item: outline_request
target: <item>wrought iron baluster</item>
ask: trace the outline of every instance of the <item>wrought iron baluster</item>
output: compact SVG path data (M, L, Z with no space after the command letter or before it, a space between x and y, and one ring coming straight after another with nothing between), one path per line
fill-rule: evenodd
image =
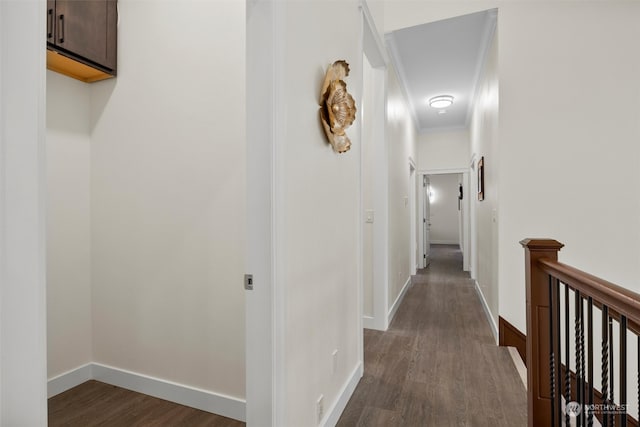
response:
M609 329L608 333L609 337L609 396L610 398L608 411L610 419L610 426L615 427L615 413L612 409L614 405L615 398L614 363L613 321L613 319L609 317L608 325Z
M581 384L580 393L581 393L579 401L581 406L581 410L580 414L581 418L581 423L583 427L586 427L586 416L585 412L586 394L586 385L585 346L584 316L584 301L581 296L580 301L580 346L581 352L580 357L581 365L580 369L581 373Z
M588 360L587 364L588 368L588 401L590 408L594 401L594 396L593 389L594 385L593 370L593 350L594 352L593 343L593 301L592 296L588 298L587 312L588 320L587 324L588 332L587 330L588 338ZM593 427L593 413L590 409L587 416L587 423L588 427Z
M562 363L561 328L560 321L561 323L561 311L560 302L561 290L560 286L561 282L556 278L554 278L555 308L555 319L557 320L557 324L555 338L555 348L557 349L556 372L556 382L555 387L556 405L557 409L555 417L557 421L557 425L560 427L562 424L562 390L561 367Z
M609 356L609 351L608 347L609 345L608 330L609 332L608 323L608 306L603 305L602 312L602 341L601 364L601 388L603 405L607 405L609 399L608 390L609 378L608 380L609 368L609 364L608 360ZM608 417L605 413L602 419L602 427L609 427Z
M565 296L564 300L565 320L565 391L565 425L569 427L570 419L568 411L566 410L567 406L571 400L571 390L570 367L570 349L569 326L570 322L569 309L569 288L568 284L565 284Z
M621 314L619 328L620 326L620 357L620 402L621 410L620 421L621 427L627 427L627 373L627 317Z
M554 278L549 275L549 336L550 352L549 356L550 370L551 415L551 427L555 427L556 411L555 402L556 404L556 397L555 392L556 384L555 360L554 355L554 323L553 319L554 315L554 297L553 286Z
M576 289L574 292L574 319L575 337L574 335L575 345L576 371L576 401L581 405L581 409L585 406L582 397L582 388L583 390L582 381L583 373L581 370L583 365L582 362L583 350L581 346L581 324L580 309L581 299L580 292ZM578 426L582 425L582 411L580 411L576 420Z

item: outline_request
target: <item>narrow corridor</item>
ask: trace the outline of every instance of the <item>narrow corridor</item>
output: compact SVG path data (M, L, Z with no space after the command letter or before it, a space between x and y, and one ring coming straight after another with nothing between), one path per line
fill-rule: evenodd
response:
M364 330L365 371L364 375L338 423L341 427L364 426L433 426L437 427L470 426L526 426L526 391L507 350L496 345L478 295L468 274L462 271L462 254L456 246L444 245L432 245L432 264L427 269L419 270L387 332Z

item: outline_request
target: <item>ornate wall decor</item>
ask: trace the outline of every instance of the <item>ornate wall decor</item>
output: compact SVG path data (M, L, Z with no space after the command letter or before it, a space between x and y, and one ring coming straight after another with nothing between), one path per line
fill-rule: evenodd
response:
M354 99L347 91L347 86L344 80L349 73L349 66L347 62L343 60L338 60L328 67L320 94L320 117L328 141L336 152L343 153L350 149L351 143L344 131L355 121L356 108Z

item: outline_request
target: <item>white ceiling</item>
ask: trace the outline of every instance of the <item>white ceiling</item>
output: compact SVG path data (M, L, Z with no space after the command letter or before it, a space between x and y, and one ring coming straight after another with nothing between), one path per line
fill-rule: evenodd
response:
M413 115L420 132L425 132L464 128L468 126L477 83L479 79L487 48L495 29L497 10L495 9L402 29L387 34L386 39L394 65L398 72L402 84L410 102ZM451 95L455 98L453 105L447 108L445 114L439 114L437 109L429 107L427 100L438 95Z

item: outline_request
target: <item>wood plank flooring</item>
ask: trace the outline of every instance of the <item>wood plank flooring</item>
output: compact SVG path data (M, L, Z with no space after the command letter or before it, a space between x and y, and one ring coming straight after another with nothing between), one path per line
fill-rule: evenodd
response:
M365 373L337 425L343 427L361 426L402 427L422 426L445 427L471 426L512 427L526 426L526 392L506 349L495 345L481 305L468 274L462 272L460 251L448 246L434 246L432 265L413 278L413 283L387 332L365 330ZM220 427L244 426L244 423L95 381L90 381L49 399L49 426L85 427L94 426L132 427L145 426L195 427L199 426Z
M471 279L462 270L462 259L459 250L452 246L434 245L432 264L413 278L413 285L408 291L388 331L384 332L365 330L365 372L337 425L342 427L363 426L432 426L436 427L463 426L519 427L527 425L526 391L506 348L496 346L487 320Z
M205 427L243 427L245 423L178 404L96 381L89 381L49 399L48 403L49 421L49 427L91 427L95 426L114 427Z

